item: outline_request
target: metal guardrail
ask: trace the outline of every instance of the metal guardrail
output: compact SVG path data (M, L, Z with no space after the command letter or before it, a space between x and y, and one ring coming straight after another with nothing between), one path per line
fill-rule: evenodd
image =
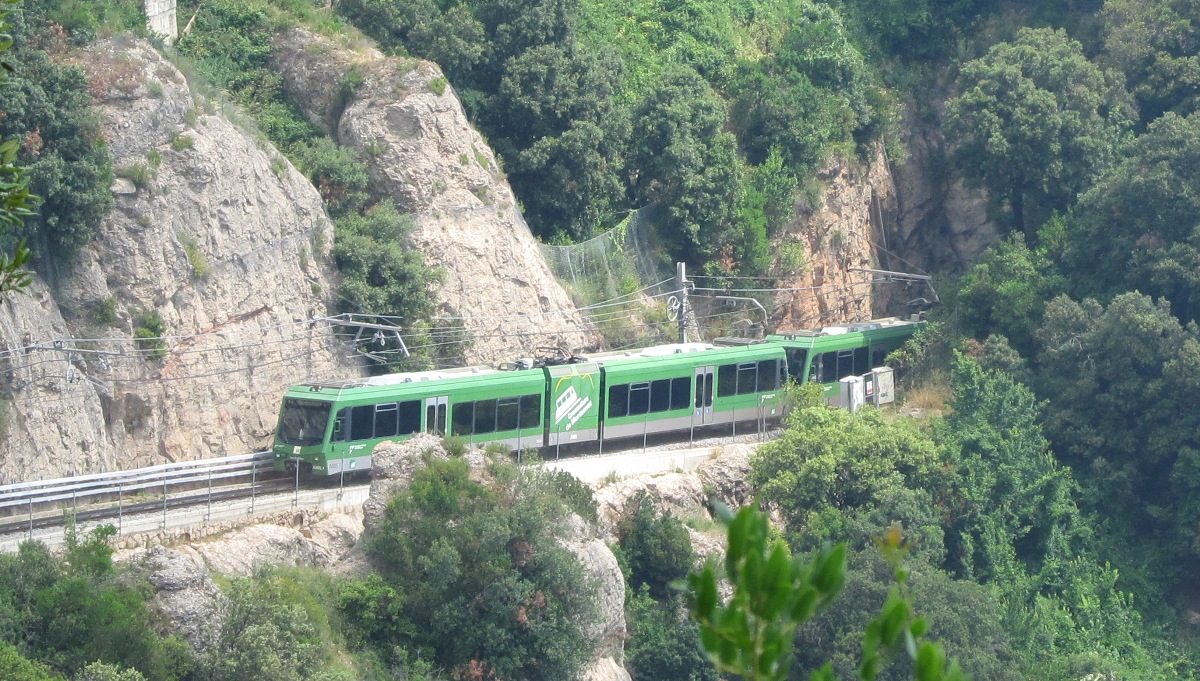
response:
M73 511L80 502L91 503L115 497L118 505L123 503L125 495L151 490L162 491L164 504L172 488L193 487L207 483L210 491L213 483L246 477L252 488L263 473L273 470L273 457L270 451L256 453L159 465L129 470L19 483L0 486L0 514L11 515L15 509L27 510L31 518L35 508L70 501Z

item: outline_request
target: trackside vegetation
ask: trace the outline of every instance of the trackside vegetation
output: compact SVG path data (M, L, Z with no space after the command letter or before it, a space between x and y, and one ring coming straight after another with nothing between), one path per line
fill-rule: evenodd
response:
M779 232L811 210L832 161L886 157L893 174L918 170L934 198L971 188L995 241L927 265L945 282L939 322L891 358L912 401L903 413L848 414L802 403L752 461L753 502L784 522L773 528L747 510L726 560L692 580L693 601L679 591L693 528L640 499L616 530L627 579L627 663L635 679L789 678L954 678L951 658L976 679L1063 681L1194 679L1200 672L1196 626L1200 513L1200 304L1200 26L1197 0L827 0L472 0L465 2L370 0L183 0L178 13L196 22L176 47L176 58L236 104L321 193L338 230L331 256L341 270L344 311L402 315L421 329L437 277L401 246L411 221L368 185L363 160L322 136L289 102L267 61L275 29L299 22L330 33L357 27L390 53L433 59L447 76L431 87L454 91L496 152L537 236L569 243L619 223L630 210L652 206L664 252L706 275L765 277L806 267L809 246L778 248ZM239 628L219 633L221 659L198 658L156 628L135 576L109 564L102 538L79 538L64 560L34 545L0 559L0 667L29 679L408 679L571 678L582 663L576 625L590 615L586 580L548 538L569 497L577 513L588 491L498 464L489 481L471 480L454 461L429 465L414 488L397 498L371 548L374 575L344 582L300 572L269 572L228 586ZM40 273L67 262L94 236L111 200L113 169L89 103L87 78L63 56L96 37L142 29L134 0L27 0L7 21L15 42L2 58L15 68L0 91L0 169L12 208L0 225L0 250L10 254L23 238ZM956 237L957 218L934 210L913 243L937 245ZM710 588L719 576L731 581L736 598L720 602ZM33 216L18 213L26 190L42 198ZM120 172L143 179L150 166Z

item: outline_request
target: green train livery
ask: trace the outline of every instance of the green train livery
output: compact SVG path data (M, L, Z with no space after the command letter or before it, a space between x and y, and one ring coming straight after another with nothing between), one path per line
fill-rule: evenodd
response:
M923 326L923 322L888 318L853 324L771 335L764 340L674 344L542 361L524 360L501 368L473 367L394 374L337 382L301 384L290 388L284 396L273 446L275 468L328 476L370 470L372 451L381 442L402 440L422 432L458 437L473 443L496 443L514 450L556 448L566 445L597 443L667 432L692 433L699 429L747 424L760 429L781 418L783 384L788 380L824 383L828 400L837 406L839 379L867 374Z

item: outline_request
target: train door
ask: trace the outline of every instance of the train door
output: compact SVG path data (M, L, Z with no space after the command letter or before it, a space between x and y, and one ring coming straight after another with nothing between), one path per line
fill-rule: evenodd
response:
M713 423L713 405L715 366L695 367L693 426L707 425Z
M425 422L425 431L429 433L445 437L446 433L447 414L448 396L438 396L436 397L426 397L425 402L426 417Z

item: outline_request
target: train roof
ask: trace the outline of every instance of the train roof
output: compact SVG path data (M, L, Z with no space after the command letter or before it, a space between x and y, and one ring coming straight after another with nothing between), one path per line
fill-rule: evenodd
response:
M767 336L767 340L797 340L805 338L815 338L830 337L855 333L871 334L873 332L883 332L905 330L909 330L913 327L922 325L926 322L904 319L897 317L888 317L859 322L823 327L819 329L788 331L782 331Z

